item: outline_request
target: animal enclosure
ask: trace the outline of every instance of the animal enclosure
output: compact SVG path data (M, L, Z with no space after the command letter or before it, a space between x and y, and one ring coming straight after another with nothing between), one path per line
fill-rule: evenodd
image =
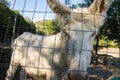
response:
M31 0L31 2L28 0L11 0L10 6L7 5L0 1L0 80L24 80L28 79L33 80L88 80L88 76L90 80L111 80L114 78L119 78L120 76L120 0L89 0L91 1L85 0L75 0L76 2L72 0Z

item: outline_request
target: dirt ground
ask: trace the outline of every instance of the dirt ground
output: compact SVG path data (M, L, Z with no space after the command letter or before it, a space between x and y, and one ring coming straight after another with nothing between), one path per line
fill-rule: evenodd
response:
M92 55L91 62L90 66L88 68L88 72L90 79L91 80L110 80L109 78L114 75L119 76L120 76L120 53L119 49L113 48L107 49L107 53L105 47L104 49L102 49L98 51L98 55ZM7 63L1 63L5 61L2 59L2 62L0 62L0 80L5 80L4 77L5 79L6 70L8 69L9 63L5 64ZM18 80L19 76L19 69L17 72L17 76L16 74L13 80ZM7 62L8 62L10 58L7 58ZM32 80L30 77L28 80ZM2 57L5 58L7 57ZM97 63L96 61L97 59Z
M114 77L114 76L118 77L119 76L120 78L120 49L118 48L105 48L98 50L98 54L96 55L92 55L91 61L91 65L89 66L88 71L90 78L90 80L110 80L110 77ZM95 59L97 58L97 63Z

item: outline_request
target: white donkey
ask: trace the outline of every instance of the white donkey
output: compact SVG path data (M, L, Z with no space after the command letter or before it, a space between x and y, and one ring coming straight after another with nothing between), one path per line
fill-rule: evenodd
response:
M93 47L93 43L94 39L102 25L103 25L107 16L106 13L111 4L112 0L94 0L94 1L89 8L78 8L72 11L66 6L58 1L59 0L47 0L47 1L51 8L56 14L56 20L55 20L58 27L64 31L52 36L44 36L36 35L29 33L24 33L15 40L14 43L13 52L10 65L6 75L6 80L11 80L19 64L22 68L21 80L25 80L23 79L27 77L24 74L24 72L30 74L30 75L35 77L35 79L42 78L46 80L86 80L88 79L87 74L87 68L90 63L91 53Z

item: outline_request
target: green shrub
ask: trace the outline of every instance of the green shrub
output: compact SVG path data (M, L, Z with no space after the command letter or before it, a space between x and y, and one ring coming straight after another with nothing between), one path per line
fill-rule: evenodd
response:
M56 26L54 21L52 20L42 20L44 21L39 21L35 22L36 30L37 34L46 35L52 35L58 33L59 31Z
M113 39L110 39L104 35L101 35L99 39L98 45L102 47L107 47L105 46L110 47L114 47L114 48L119 46L119 42L118 44L117 40ZM95 41L96 41L96 40L95 39ZM95 44L94 43L94 45L95 45Z

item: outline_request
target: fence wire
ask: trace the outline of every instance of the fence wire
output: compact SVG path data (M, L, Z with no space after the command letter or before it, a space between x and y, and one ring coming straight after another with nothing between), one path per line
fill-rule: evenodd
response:
M13 47L21 47L26 49L26 53L25 54L26 60L25 65L22 66L22 67L27 68L35 68L37 71L38 69L37 74L41 73L40 72L39 70L44 70L51 71L51 76L53 75L54 67L59 65L54 63L54 59L55 53L54 55L56 49L54 47L56 46L56 42L54 44L52 48L50 47L42 46L43 40L42 38L40 42L38 43L42 45L37 46L30 46L30 44L27 46L12 45L14 40L21 34L24 32L30 32L36 34L42 35L46 36L44 32L47 29L51 29L45 27L48 23L47 22L48 16L50 17L54 15L55 13L50 10L48 4L46 3L41 3L45 1L46 0L33 0L33 1L32 5L29 0L25 0L21 1L21 3L17 2L20 0L11 0L11 10L19 11L21 16L29 16L32 25L26 24L24 22L25 19L19 18L19 13L16 14L10 13L9 18L11 18L7 20L9 20L13 18L14 21L12 22L13 26L11 26L11 21L3 22L4 21L0 20L0 24L1 22L0 27L1 30L0 35L0 80L5 80L6 72L7 71L9 66L17 66L15 65L10 65L10 63L12 52L15 55L13 51ZM91 59L91 63L88 68L88 74L90 78L90 80L110 80L110 78L119 77L120 77L120 21L120 14L119 9L120 11L120 7L119 3L114 3L114 4L117 9L115 9L116 13L116 16L110 15L108 15L105 23L98 34L94 42L94 48L92 52L90 53L92 54ZM50 57L52 60L50 61L52 65L52 68L48 67L49 68L39 68L35 66L27 66L27 61L29 50L29 48L28 47L36 49L38 49L39 53L40 53L45 49L50 50L54 50L51 52L52 54ZM73 31L84 34L84 32L95 32L93 31L89 31L77 30L71 29L71 25L69 23L69 29L65 29L70 31L69 32ZM21 68L21 67L19 67L13 79L14 80L19 80L19 76ZM88 50L80 49L82 51L79 51L79 49L69 49L72 51L78 51L79 53L84 52L89 52L92 50ZM42 63L41 57L43 56L47 58L50 59L44 55L40 54L38 57L38 65L40 62ZM117 43L117 47L113 48L110 47L110 40L113 45ZM29 36L29 42L28 40L29 44L31 40L33 35L32 34L27 36L28 38ZM35 27L35 20L37 24L39 22L38 26L39 25L42 25L41 28L37 27ZM33 79L34 77L33 77L28 74L27 78L29 79ZM68 6L73 5L72 0L70 0ZM118 22L114 22L112 23L116 23L113 25L109 22L112 22L111 20L114 20ZM80 44L83 44L84 39L84 36L81 37L83 38ZM58 29L54 34L56 33L56 34L61 30L59 30L61 28L57 28ZM113 26L117 26L118 27L114 29L114 27L111 29L109 28ZM43 6L39 6L41 8L39 9L38 6L38 5L42 5L42 4L46 4ZM20 8L16 8L16 6L21 4ZM82 55L79 55L79 60L81 60ZM40 18L41 20L37 22L36 19ZM57 36L55 36L54 39L54 41L58 41L56 40ZM100 43L104 44L104 46L99 45ZM59 69L55 71L60 71L62 72L59 67ZM52 24L58 24L53 22L52 22ZM4 26L5 23L7 23L7 27L6 25ZM0 16L0 19L2 19L2 16ZM40 31L42 32L37 32L37 30ZM80 1L84 3L83 0ZM44 9L40 10L42 7ZM26 27L22 27L25 25L26 25ZM116 30L118 32L114 33ZM32 9L30 6L33 6ZM113 30L113 33L112 31L108 31L111 30ZM38 74L36 77L39 77ZM83 25L82 23L82 27L83 29ZM56 28L52 28L52 29L56 29ZM84 72L86 71L82 71L80 72ZM112 40L108 39L111 38ZM64 54L67 55L68 57L68 54ZM75 13L76 15L78 14L76 13ZM90 14L85 14L88 15ZM111 41L113 40L114 42ZM72 70L67 70L70 71ZM29 4L29 8L28 7ZM33 26L34 24L34 28ZM115 38L115 42L114 40ZM48 43L51 43L52 41L51 42Z

